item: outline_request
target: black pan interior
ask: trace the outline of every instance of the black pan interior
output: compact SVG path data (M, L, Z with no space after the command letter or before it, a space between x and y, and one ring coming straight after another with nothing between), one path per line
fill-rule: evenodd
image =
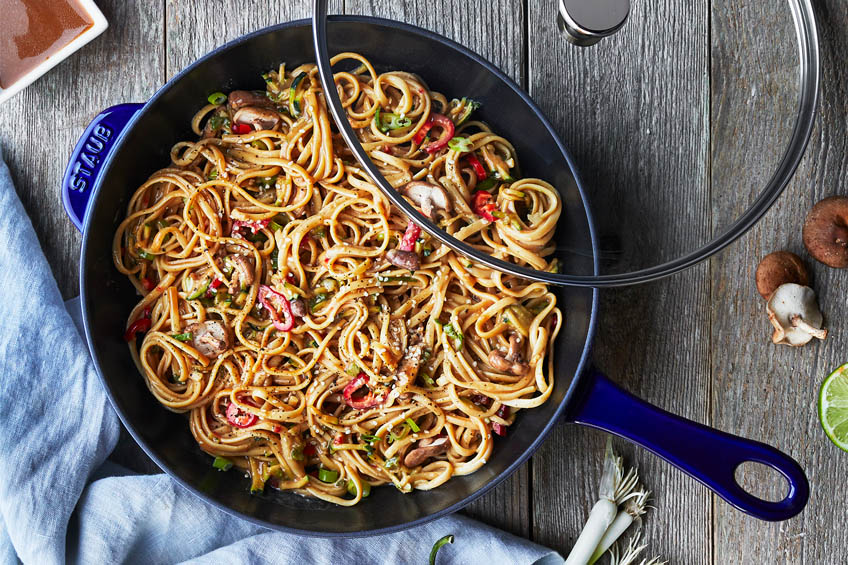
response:
M127 315L138 299L131 285L114 269L111 259L111 239L132 193L152 172L168 164L168 152L175 142L192 137L188 121L212 91L240 88L265 88L260 75L284 61L292 65L312 60L311 28L306 20L273 27L237 40L197 62L156 94L124 136L97 187L86 226L81 267L81 286L89 343L102 378L116 408L130 432L154 460L181 483L222 508L277 529L302 531L317 535L355 535L391 531L456 510L503 479L532 453L559 415L586 357L593 322L595 292L589 289L566 290L560 294L567 321L557 345L556 386L549 402L540 408L523 412L507 438L498 438L492 458L484 468L469 476L455 478L436 490L405 495L390 487L374 489L369 499L350 509L286 493L272 492L261 496L249 495L247 479L235 472L223 473L212 470L210 457L200 451L190 433L185 416L171 413L159 405L146 388L121 337ZM456 45L427 32L385 20L339 17L329 23L330 52L356 51L370 58L380 70L401 69L419 74L434 88L451 97L470 96L484 103L479 115L516 145L524 174L550 180L564 195L565 210L558 233L559 241L572 248L593 249L590 221L584 201L562 147L548 128L527 108L520 95L503 76L474 55ZM570 257L569 272L589 275L595 272L592 257Z

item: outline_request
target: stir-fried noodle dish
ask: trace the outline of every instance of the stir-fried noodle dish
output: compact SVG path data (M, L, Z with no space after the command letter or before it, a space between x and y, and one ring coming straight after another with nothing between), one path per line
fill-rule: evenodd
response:
M314 64L266 73L266 91L215 92L191 120L194 138L172 146L169 166L154 173L132 196L113 242L113 262L143 296L129 315L125 339L150 391L165 408L187 414L191 432L216 469L236 467L250 477L252 493L271 488L293 491L342 505L358 504L376 486L390 483L403 492L431 489L486 465L499 436L506 436L519 411L544 404L553 390L553 342L564 321L555 296L544 284L529 282L473 263L433 239L396 209L356 162L330 119ZM544 180L521 177L513 145L474 116L480 103L468 98L452 99L430 90L422 78L403 71L378 73L365 57L347 52L333 59L353 70L335 73L335 83L357 137L385 177L417 208L448 233L493 256L541 270L557 270L552 239L562 206L557 190Z

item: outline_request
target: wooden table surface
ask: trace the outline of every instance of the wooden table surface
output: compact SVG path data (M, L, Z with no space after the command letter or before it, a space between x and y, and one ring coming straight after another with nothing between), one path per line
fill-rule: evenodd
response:
M779 447L802 463L813 487L809 505L800 516L782 523L761 522L736 511L686 475L644 451L621 441L614 442L656 495L645 523L651 553L685 564L776 563L848 563L845 484L848 456L830 443L820 429L816 413L817 386L829 370L848 360L848 274L813 264L805 254L799 233L806 210L823 196L847 192L848 12L844 0L817 1L822 53L822 84L818 118L805 158L784 196L757 226L726 251L688 271L656 283L603 292L594 360L630 391L676 414ZM618 34L594 47L581 49L565 43L555 25L555 0L477 0L393 2L334 0L333 12L380 15L416 24L449 36L490 59L531 93L553 122L583 172L607 238L626 248L626 240L669 256L689 248L725 224L747 203L748 193L762 186L781 152L792 117L796 71L787 2L662 0L632 3L630 20ZM90 119L101 109L120 102L144 101L174 74L211 49L248 31L310 15L307 1L98 0L111 26L103 35L0 108L0 145L65 297L77 295L80 238L59 204L59 182L71 148ZM590 509L597 487L604 434L575 426L557 428L538 453L512 477L466 510L469 515L567 553ZM798 349L772 346L763 303L753 285L753 270L763 254L786 247L807 257L831 335L825 342ZM113 458L140 470L156 470L125 433ZM744 480L767 495L780 491L767 476L748 473Z

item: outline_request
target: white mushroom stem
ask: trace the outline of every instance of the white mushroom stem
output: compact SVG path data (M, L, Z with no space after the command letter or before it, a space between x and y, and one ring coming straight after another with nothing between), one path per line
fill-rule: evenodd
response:
M828 333L826 329L814 327L805 321L801 316L796 314L790 318L792 326L804 331L816 338L821 340L825 339Z
M771 296L767 304L767 311L769 319L775 330L772 337L772 341L777 344L784 344L792 346L802 346L814 338L823 339L827 336L827 331L822 328L823 322L822 314L817 305L814 291L809 287L792 283L787 283L778 287Z

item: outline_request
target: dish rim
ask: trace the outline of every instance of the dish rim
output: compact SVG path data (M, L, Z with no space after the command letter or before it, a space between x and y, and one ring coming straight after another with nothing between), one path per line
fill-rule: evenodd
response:
M597 325L599 289L591 288L591 306L585 314L588 318L582 349L575 371L561 401L550 418L533 441L513 461L482 487L445 508L409 521L379 528L358 530L354 532L306 530L270 522L241 512L211 498L205 493L175 474L141 437L118 404L103 370L94 343L88 314L87 271L90 223L93 216L90 212L97 205L102 187L116 156L123 150L127 136L151 105L177 85L189 73L202 64L239 45L264 34L312 25L310 19L303 18L269 26L238 37L210 51L180 71L154 93L124 127L110 153L106 158L92 190L84 220L80 262L80 293L83 323L86 340L97 373L112 407L133 439L161 470L178 484L205 502L224 512L263 527L287 533L324 538L345 537L349 538L364 537L393 533L424 524L459 511L500 484L510 476L536 452L555 426L563 422L565 412L586 372ZM593 253L592 263L594 275L598 274L597 236L588 198L574 160L551 124L528 94L509 77L491 63L469 49L446 37L417 26L385 18L354 15L336 15L328 17L328 22L375 24L397 31L421 35L430 40L441 43L471 59L508 85L530 108L555 140L558 150L565 159L582 202ZM565 289L566 292L586 292L587 289Z

